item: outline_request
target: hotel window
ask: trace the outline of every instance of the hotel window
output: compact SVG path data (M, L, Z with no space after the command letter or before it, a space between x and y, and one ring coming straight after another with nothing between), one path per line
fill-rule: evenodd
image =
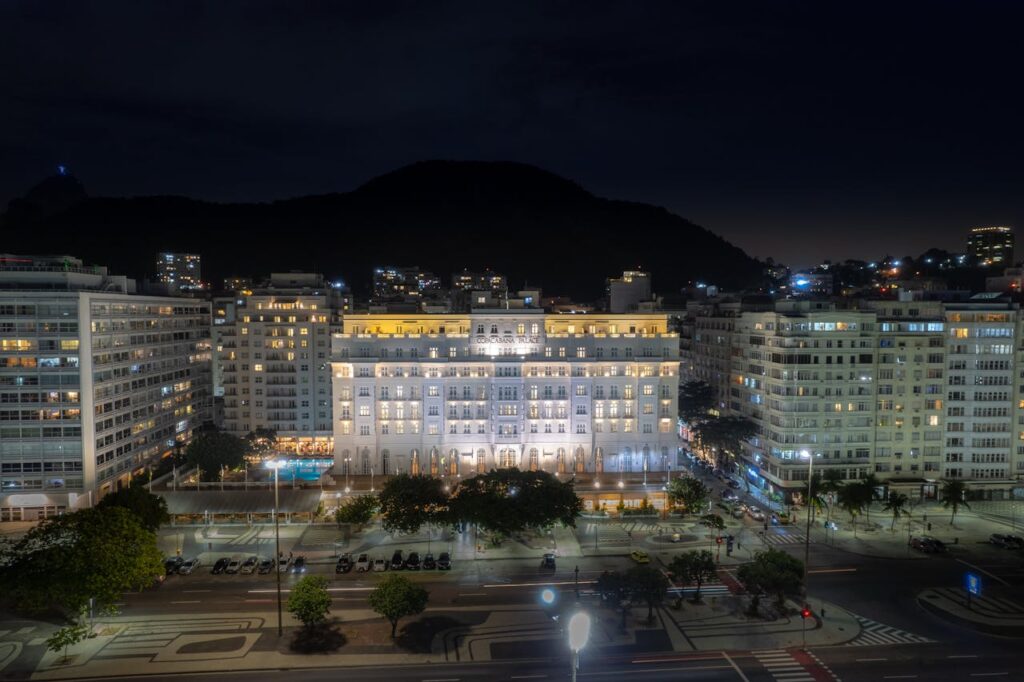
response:
M586 396L586 386L582 384L576 385L575 394L578 396Z
M649 384L642 387L642 394L645 396L649 396L653 395L654 391L654 386Z
M566 351L565 347L560 347L558 350L558 357L563 358L567 357L566 356Z
M521 336L525 334L525 324L523 323L518 323L516 329L516 333Z
M585 358L586 356L586 348L581 346L582 347L577 347L576 352L576 357L581 358Z
M531 323L531 335L537 335L539 332L539 326L537 323L533 323L532 325Z

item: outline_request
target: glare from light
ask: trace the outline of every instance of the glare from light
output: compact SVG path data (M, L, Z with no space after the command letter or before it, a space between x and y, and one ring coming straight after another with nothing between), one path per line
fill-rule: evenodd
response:
M554 590L550 588L544 588L541 593L541 599L544 604L549 605L553 604L556 596Z
M269 460L263 464L267 469L281 469L287 467L287 462L280 460Z
M579 652L586 646L589 636L591 624L591 620L588 614L584 612L577 612L571 617L568 627L570 649L575 652Z

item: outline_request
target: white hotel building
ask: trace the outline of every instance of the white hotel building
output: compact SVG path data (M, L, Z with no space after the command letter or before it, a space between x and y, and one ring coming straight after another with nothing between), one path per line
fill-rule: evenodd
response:
M362 475L407 472L440 476L467 475L503 467L596 475L663 471L675 464L678 442L674 429L677 406L679 363L678 334L668 332L665 314L557 315L538 310L477 310L470 314L436 315L358 314L345 316L345 333L332 335L334 453L336 473Z

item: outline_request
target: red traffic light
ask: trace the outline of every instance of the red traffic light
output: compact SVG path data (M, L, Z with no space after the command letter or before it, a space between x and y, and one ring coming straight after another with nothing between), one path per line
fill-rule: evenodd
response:
M722 544L722 537L720 536L719 535L716 539L716 544Z
M801 616L806 619L811 617L811 611L808 607L804 607L801 612Z

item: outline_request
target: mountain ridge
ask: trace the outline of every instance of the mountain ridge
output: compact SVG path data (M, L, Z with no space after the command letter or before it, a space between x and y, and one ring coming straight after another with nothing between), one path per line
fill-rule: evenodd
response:
M462 270L489 267L507 274L513 287L529 279L550 294L564 294L585 300L600 297L605 277L620 275L622 269L642 267L652 272L657 293L671 293L698 278L734 288L750 284L760 277L760 263L717 235L656 205L597 197L574 182L534 166L520 163L434 160L418 162L376 177L349 191L251 203L221 203L170 195L142 197L89 197L52 215L33 215L31 211L7 212L3 220L9 249L21 253L66 252L134 277L152 276L157 250L176 250L202 253L204 279L216 283L225 275L256 275L305 268L344 277L359 294L367 291L372 268L384 264L417 265L443 276ZM588 272L580 274L579 263L588 262Z

